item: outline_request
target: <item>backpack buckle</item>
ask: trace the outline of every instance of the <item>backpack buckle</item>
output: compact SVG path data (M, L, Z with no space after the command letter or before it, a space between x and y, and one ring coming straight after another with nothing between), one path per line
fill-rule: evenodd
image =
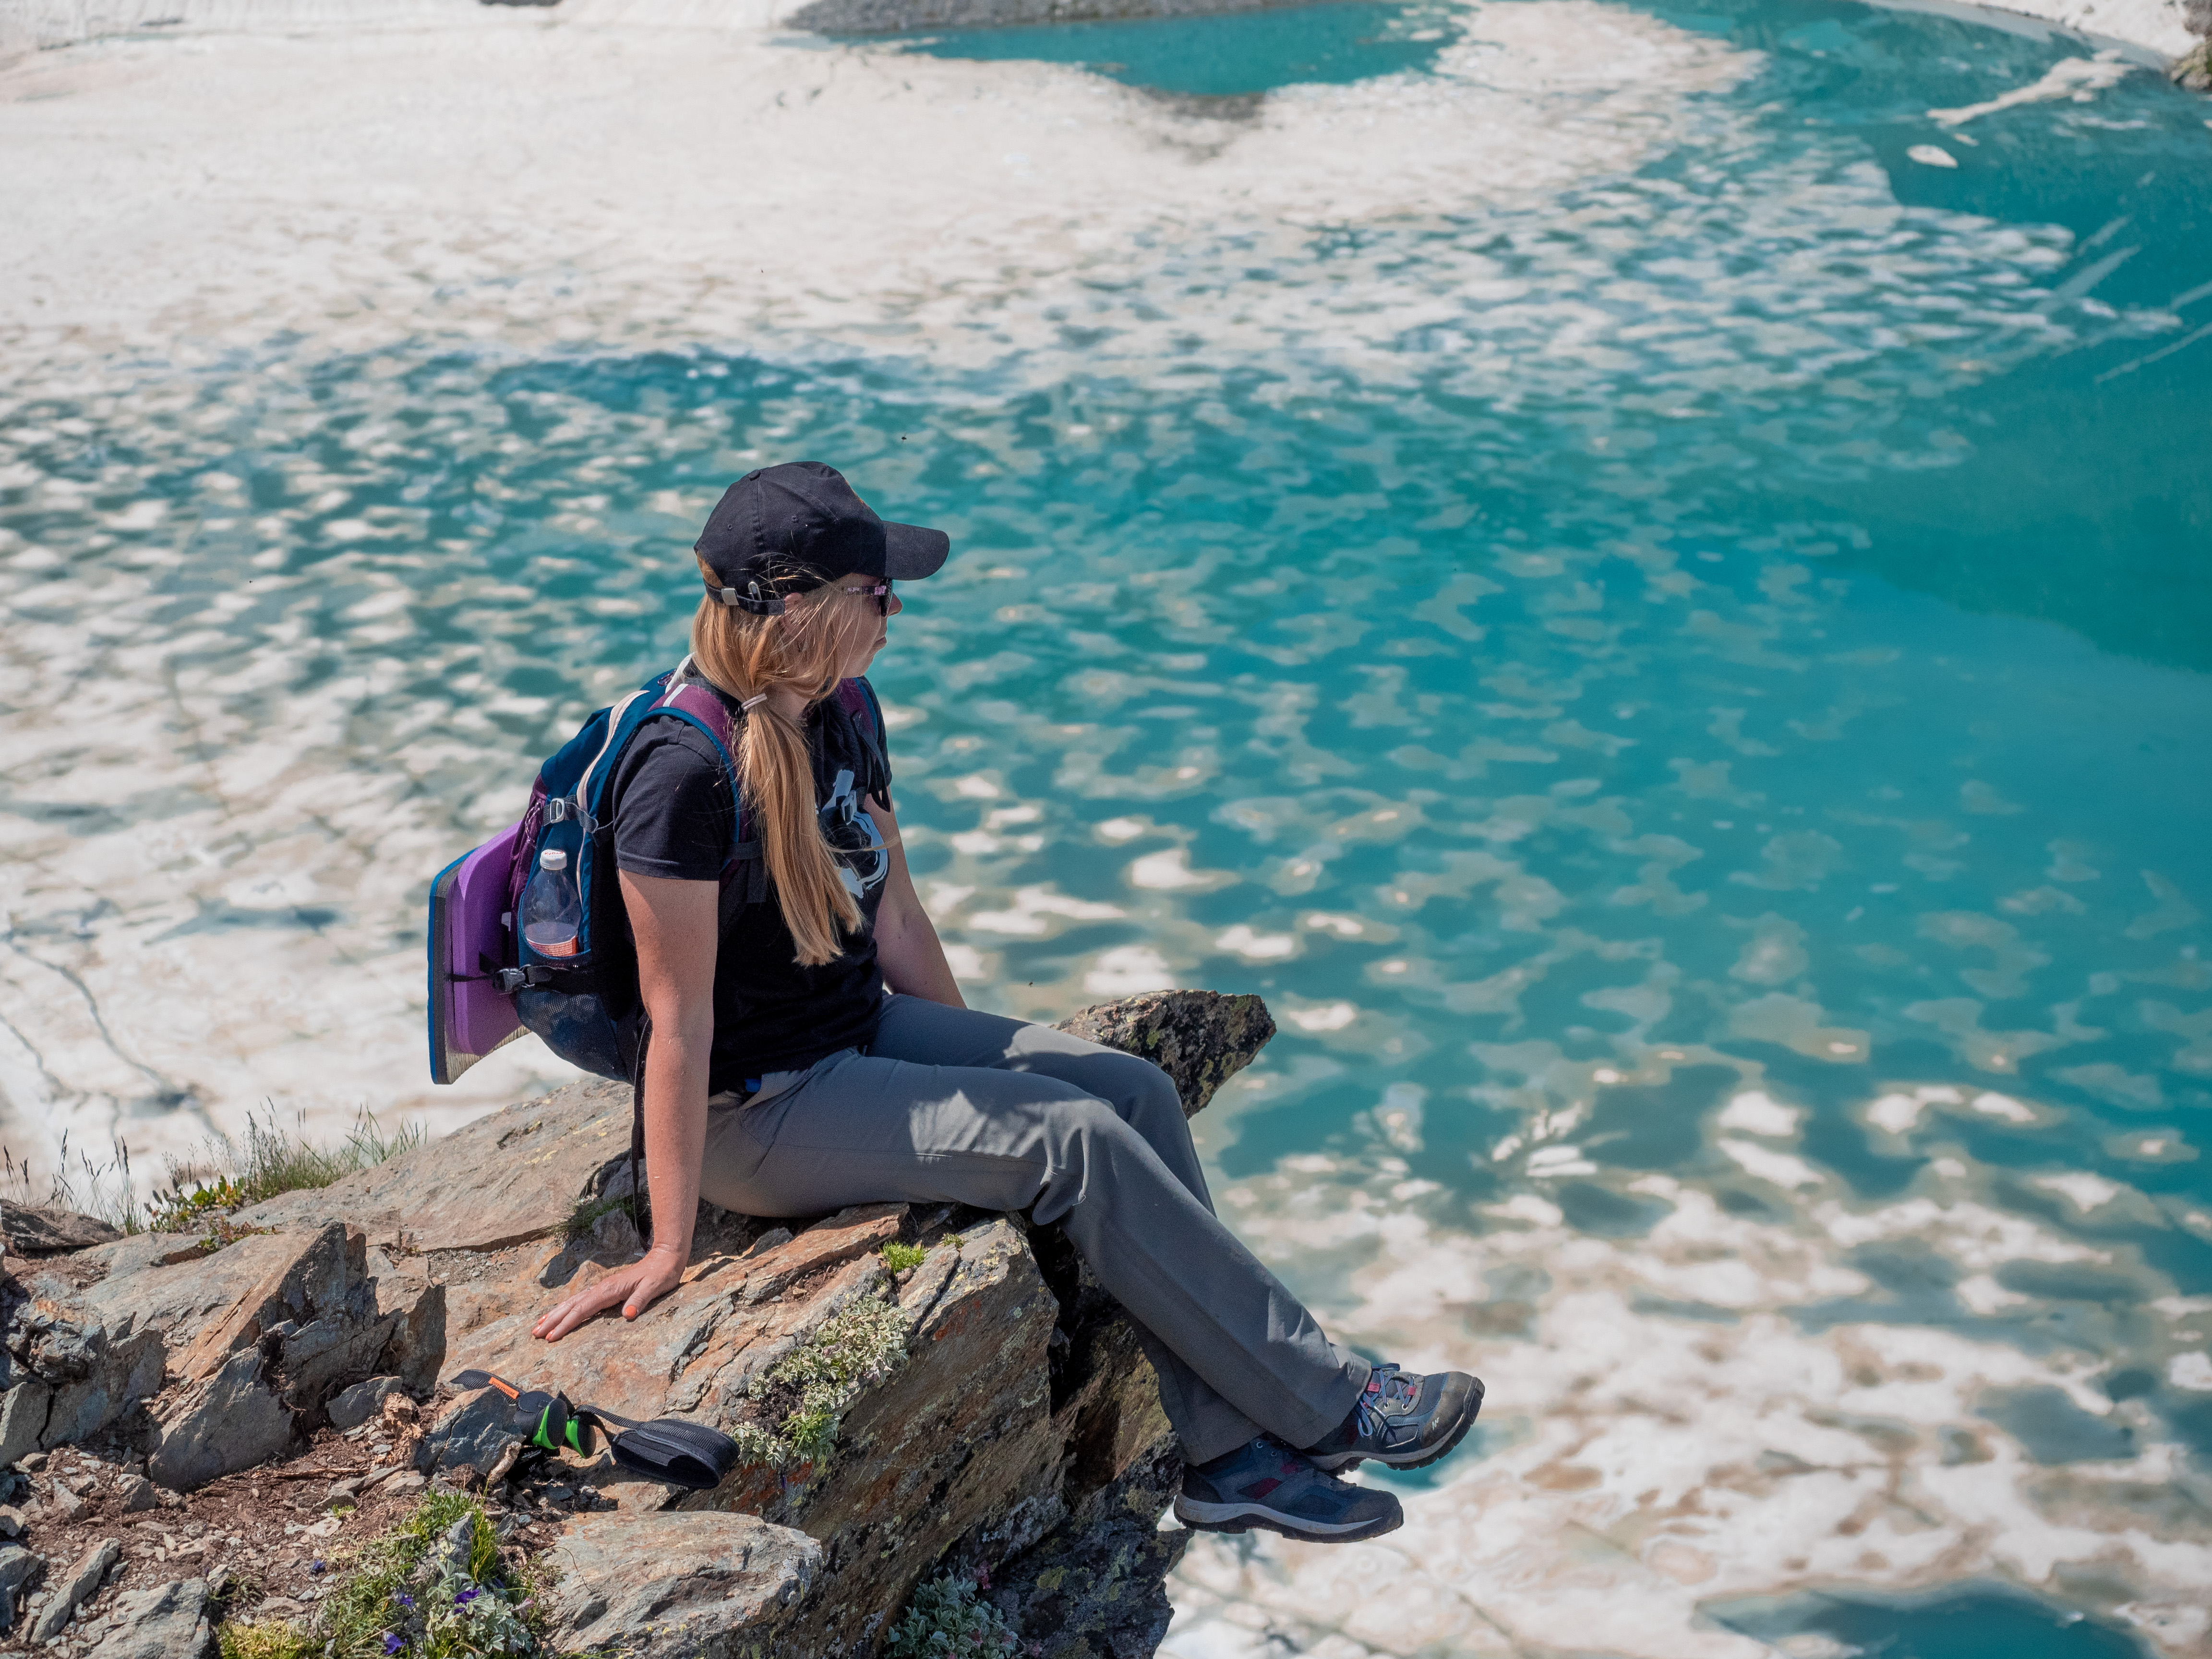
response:
M578 799L564 796L550 796L545 800L543 823L547 825L565 822L577 822L586 836L595 834L600 826Z
M495 976L498 989L502 994L512 995L526 986L549 984L552 978L551 970L538 963L521 968L504 967L498 969Z

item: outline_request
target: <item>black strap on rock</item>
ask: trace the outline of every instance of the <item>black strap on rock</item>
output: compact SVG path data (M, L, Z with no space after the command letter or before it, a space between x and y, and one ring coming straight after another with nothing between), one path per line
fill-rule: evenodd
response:
M647 1478L691 1490L704 1491L716 1488L739 1462L739 1449L735 1441L714 1430L684 1419L668 1418L627 1426L610 1437L617 1464ZM583 1407L582 1413L596 1421L624 1422L603 1411Z
M488 1370L468 1370L450 1379L450 1385L460 1389L494 1389L511 1401L517 1419L530 1429L529 1444L547 1450L569 1449L589 1455L588 1435L595 1431L606 1437L617 1465L652 1480L691 1490L713 1490L738 1465L740 1450L733 1439L702 1425L675 1417L640 1423L601 1408L572 1404L563 1393L523 1389Z

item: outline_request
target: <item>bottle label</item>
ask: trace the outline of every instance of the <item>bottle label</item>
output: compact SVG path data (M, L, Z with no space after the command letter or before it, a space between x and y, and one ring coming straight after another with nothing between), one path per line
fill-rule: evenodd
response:
M578 935L573 929L547 927L541 925L526 928L526 938L532 950L539 955L549 957L563 957L576 955L580 947Z

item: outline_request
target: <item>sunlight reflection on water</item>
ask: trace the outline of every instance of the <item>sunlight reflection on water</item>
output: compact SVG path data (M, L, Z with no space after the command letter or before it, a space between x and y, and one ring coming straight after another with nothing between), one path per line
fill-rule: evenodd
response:
M1534 209L1318 227L1239 227L1158 252L1151 282L1056 295L1063 343L995 374L861 352L265 354L190 376L131 372L85 398L9 393L0 459L9 903L0 1073L14 1139L47 1124L173 1151L266 1095L322 1116L429 1104L415 1050L420 888L440 863L514 813L535 758L676 648L692 599L682 550L728 475L781 456L832 459L886 510L950 529L958 556L912 599L879 670L916 875L976 1000L1033 1016L1176 981L1264 992L1284 1035L1200 1124L1227 1212L1361 1346L1486 1373L1495 1419L1474 1456L1407 1485L1407 1531L1340 1556L1202 1541L1182 1576L1176 1653L1247 1652L1267 1627L1308 1651L1752 1651L1750 1641L1938 1640L1936 1614L1729 1607L1820 1578L1895 1589L2004 1577L2183 1645L2208 1576L2202 1522L2151 1489L2196 1489L2212 1445L2212 1210L2198 1125L2212 1097L2212 963L2206 960L2207 484L2202 363L2155 355L2202 320L2212 246L2195 108L2147 80L1991 118L1940 173L1905 159L1929 109L2033 80L2067 47L1930 17L1805 5L1656 16L1766 55L1691 104L1680 146ZM2086 1654L2124 1638L2028 1613L2018 1651ZM515 1048L445 1113L455 1118L556 1067ZM1614 1553L1565 1565L1539 1550L1571 1522Z

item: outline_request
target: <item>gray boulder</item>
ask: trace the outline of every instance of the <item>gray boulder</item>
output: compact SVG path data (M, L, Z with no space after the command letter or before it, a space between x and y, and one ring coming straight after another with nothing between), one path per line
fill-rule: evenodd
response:
M209 1589L204 1580L193 1579L119 1594L107 1613L107 1630L90 1650L90 1659L211 1659L217 1650L216 1632L208 1615Z
M96 1218L52 1206L24 1206L0 1200L0 1236L4 1236L6 1251L12 1255L39 1256L70 1252L111 1242L124 1236L118 1229Z
M441 1413L430 1429L426 1443L438 1468L453 1472L465 1466L483 1478L500 1464L506 1451L522 1443L525 1430L516 1420L513 1402L495 1389L487 1388L461 1395Z
M23 1594L37 1579L46 1566L46 1559L17 1543L0 1544L0 1634L13 1629L17 1603Z
M159 1442L149 1460L149 1472L155 1482L175 1491L190 1491L224 1475L252 1467L289 1450L294 1435L294 1416L264 1377L264 1362L260 1350L249 1348L232 1356L213 1376L183 1389L167 1401L160 1419Z
M447 1339L447 1291L444 1283L432 1281L419 1256L393 1257L378 1250L371 1255L379 1312L389 1321L391 1336L380 1362L381 1368L396 1374L402 1388L411 1395L426 1395L436 1386L445 1358Z
M664 1512L638 1516L605 1515L572 1520L545 1559L559 1577L548 1605L556 1651L619 1651L635 1659L734 1659L736 1656L766 1650L812 1585L821 1566L822 1546L804 1533L741 1513Z
M53 1590L31 1626L27 1639L35 1645L61 1632L81 1604L96 1591L108 1570L120 1559L121 1550L118 1540L109 1539L94 1541Z
M137 1328L128 1316L113 1326L88 1316L81 1310L35 1295L11 1304L7 1311L4 1349L0 1353L0 1464L13 1463L27 1454L75 1443L99 1431L159 1387L165 1355L160 1332Z
M374 1370L387 1343L392 1324L375 1314L374 1291L371 1286L360 1306L333 1318L316 1320L283 1339L279 1350L278 1369L286 1398L303 1410L325 1401L337 1382Z
M336 1222L288 1236L287 1247L223 1316L206 1327L178 1357L176 1370L188 1382L210 1376L234 1353L281 1331L283 1345L283 1367L296 1405L315 1405L348 1365L366 1370L391 1330L376 1307L375 1288L367 1272L367 1240L361 1230Z
M1277 1029L1261 997L1188 989L1145 994L1085 1010L1059 1023L1055 1030L1150 1060L1164 1069L1176 1084L1188 1117L1204 1109L1219 1086L1250 1063Z
M378 1414L386 1396L404 1392L400 1379L392 1376L374 1376L343 1390L331 1399L327 1409L331 1425L343 1431L358 1426Z
M6 1369L14 1375L12 1384L0 1398L0 1463L12 1464L27 1454L40 1450L40 1436L46 1422L52 1389L40 1378L21 1375L21 1367L10 1364Z

